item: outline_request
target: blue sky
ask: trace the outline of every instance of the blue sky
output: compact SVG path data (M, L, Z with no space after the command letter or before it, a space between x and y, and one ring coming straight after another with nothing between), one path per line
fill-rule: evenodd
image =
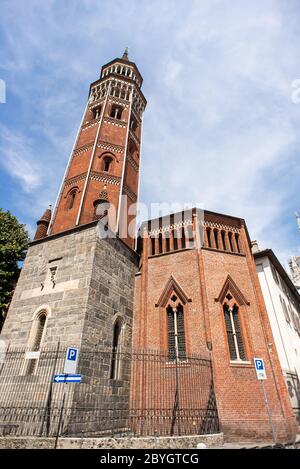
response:
M48 204L54 202L87 97L90 82L97 80L101 65L122 54L125 46L129 47L129 58L136 62L144 78L143 90L148 102L144 123L141 188L141 202L199 202L207 209L246 218L251 237L258 240L261 247L271 247L284 263L291 254L300 254L300 238L293 214L300 206L299 194L300 104L294 104L291 99L293 81L300 78L300 9L298 0L232 0L172 1L122 0L106 1L2 0L0 20L0 79L5 80L7 89L6 104L0 104L0 206L11 211L34 232L35 222Z

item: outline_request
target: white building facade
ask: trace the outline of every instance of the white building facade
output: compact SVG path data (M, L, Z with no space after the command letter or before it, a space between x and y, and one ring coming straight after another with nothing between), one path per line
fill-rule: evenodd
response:
M275 344L279 357L282 369L288 389L292 405L296 414L299 423L300 425L300 316L300 296L295 286L279 261L271 249L259 251L256 241L253 244L253 253L256 265L257 271L269 318L273 334Z
M291 275L291 277L294 284L299 293L300 293L300 256L294 256L289 260L289 264Z

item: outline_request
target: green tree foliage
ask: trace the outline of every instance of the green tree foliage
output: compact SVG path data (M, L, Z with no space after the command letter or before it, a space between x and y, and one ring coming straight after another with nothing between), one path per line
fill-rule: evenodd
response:
M17 218L12 215L9 211L3 211L0 207L0 330L1 330L4 320L5 315L7 311L20 270L18 263L24 259L28 245L29 239L28 233L23 225L18 222Z

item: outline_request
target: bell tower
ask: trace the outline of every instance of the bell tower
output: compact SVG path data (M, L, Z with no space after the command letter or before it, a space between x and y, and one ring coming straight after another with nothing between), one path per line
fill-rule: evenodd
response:
M146 104L146 100L141 90L143 79L135 63L129 60L127 47L122 57L113 60L102 67L99 79L91 84L88 99L61 186L48 230L48 235L59 233L80 225L85 225L103 216L102 203L111 210L114 231L132 248L134 248L134 233L128 233L128 224L132 226L136 211L135 204L138 198L139 187L140 153L142 133L142 119Z

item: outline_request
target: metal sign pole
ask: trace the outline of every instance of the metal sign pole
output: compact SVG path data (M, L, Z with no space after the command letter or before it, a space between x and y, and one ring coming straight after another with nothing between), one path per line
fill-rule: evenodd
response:
M59 419L58 425L57 432L56 436L54 449L57 449L58 442L60 433L62 420L63 416L64 407L66 395L66 388L67 382L66 380L63 390L64 388L63 394L62 405L60 410ZM66 376L67 378L67 375Z
M269 420L273 441L275 445L276 443L276 435L275 430L272 419L271 414L269 407L266 391L264 385L264 380L261 380L261 384L262 386L265 403Z

